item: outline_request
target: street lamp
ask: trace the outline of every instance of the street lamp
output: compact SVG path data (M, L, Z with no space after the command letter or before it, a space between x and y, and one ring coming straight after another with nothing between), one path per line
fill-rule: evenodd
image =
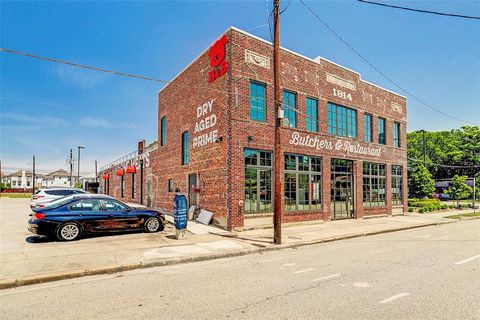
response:
M80 151L81 149L85 149L85 147L81 146L76 147L78 148L78 153L77 162L78 160L77 167L77 182L80 183L80 179L79 181L80 175Z

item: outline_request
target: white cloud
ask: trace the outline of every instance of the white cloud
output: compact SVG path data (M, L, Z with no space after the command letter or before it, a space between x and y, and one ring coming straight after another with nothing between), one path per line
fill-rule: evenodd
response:
M109 129L113 129L113 128L117 129L121 128L126 129L134 129L139 128L138 126L130 123L120 122L112 122L108 120L100 118L94 118L87 117L80 119L80 124L84 126L98 128Z
M67 121L57 117L49 116L33 116L24 114L16 113L0 113L0 119L2 119L2 126L4 125L3 120L7 120L10 122L14 122L34 124L46 126L62 126L67 124Z
M104 73L92 71L93 70L80 69L75 67L63 65L58 65L53 71L54 75L56 75L62 82L79 87L85 89L90 89L96 87L106 81L109 77L109 75Z

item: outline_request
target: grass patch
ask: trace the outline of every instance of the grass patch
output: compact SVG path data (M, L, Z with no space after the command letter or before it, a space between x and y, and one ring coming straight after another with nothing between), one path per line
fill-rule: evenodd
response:
M463 217L475 217L479 216L480 218L480 212L472 212L468 213L460 214L449 216L445 217L447 218L456 219L461 219Z
M18 198L31 198L32 194L30 193L2 193L4 192L0 193L1 197Z

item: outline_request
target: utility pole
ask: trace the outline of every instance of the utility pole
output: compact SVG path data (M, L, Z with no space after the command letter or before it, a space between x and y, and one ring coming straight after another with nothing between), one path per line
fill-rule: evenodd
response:
M71 148L70 150L70 155L69 159L70 169L70 187L72 187L72 180L73 176L72 178L73 170L73 152Z
M98 182L98 178L97 175L98 177L97 166L97 160L95 160L95 182Z
M279 13L280 0L274 0L274 6L273 10L274 14L274 37L273 44L274 78L274 93L275 115L275 122L274 163L274 183L275 187L274 198L274 215L273 219L274 231L274 244L281 244L282 240L281 228L283 207L283 178L281 173L282 171L283 156L281 150L281 130L284 114L283 109L281 109L281 100L282 102L280 83L279 43L280 39L279 32L280 32Z
M33 155L33 163L32 180L32 195L36 194L35 193L35 182L36 178L35 169L35 155Z
M424 166L426 162L426 139L425 132L426 134L425 130L422 129L421 131L423 135L423 162Z
M80 175L80 151L81 149L85 149L85 147L81 146L76 147L78 148L77 169L77 183L80 183L80 179L79 181Z
M474 215L476 212L476 178L474 174L473 179L473 205Z

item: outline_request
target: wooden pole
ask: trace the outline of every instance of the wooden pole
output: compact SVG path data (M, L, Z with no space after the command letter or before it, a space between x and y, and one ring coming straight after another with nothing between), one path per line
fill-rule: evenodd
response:
M279 43L280 39L279 34L280 30L279 17L279 12L280 0L274 0L274 33L273 50L274 72L274 89L275 119L274 166L274 183L275 187L274 198L274 244L281 244L282 238L281 228L283 207L283 184L282 169L283 157L281 149L281 128L283 120L283 108L281 111L281 102L282 100L280 82Z

